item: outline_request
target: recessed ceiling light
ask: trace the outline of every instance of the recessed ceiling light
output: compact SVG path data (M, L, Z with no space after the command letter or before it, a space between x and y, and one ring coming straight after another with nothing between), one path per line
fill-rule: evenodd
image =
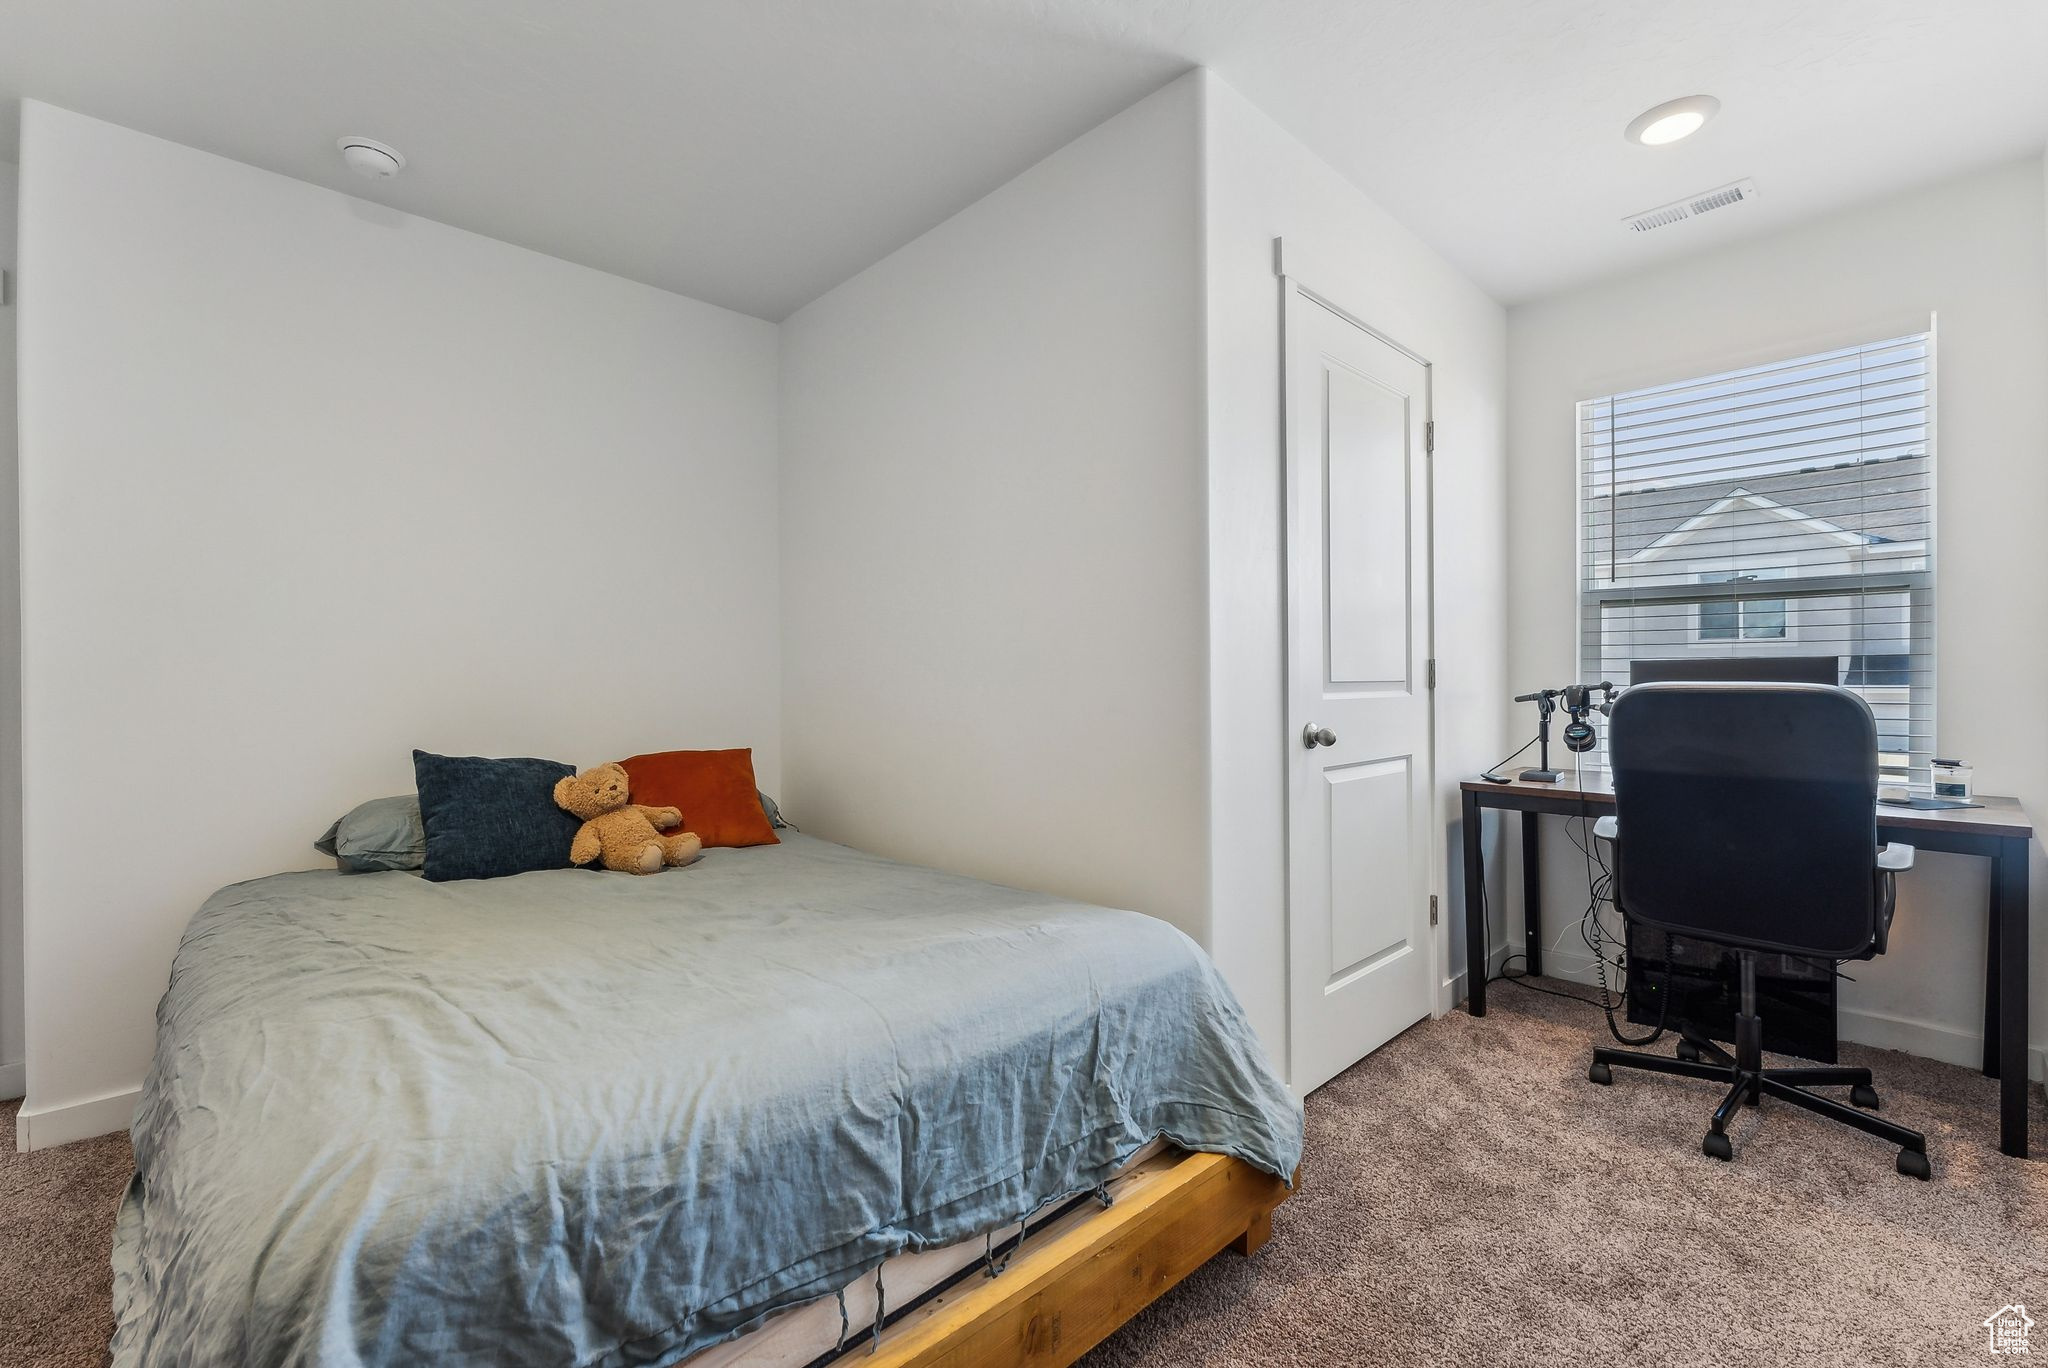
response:
M1658 146L1678 141L1694 133L1718 112L1721 104L1716 97L1705 95L1695 95L1660 104L1644 112L1628 125L1625 134L1626 140L1648 146Z
M406 166L405 157L395 149L376 140L360 137L345 137L338 140L337 144L345 164L352 170L368 179L379 180L393 177Z

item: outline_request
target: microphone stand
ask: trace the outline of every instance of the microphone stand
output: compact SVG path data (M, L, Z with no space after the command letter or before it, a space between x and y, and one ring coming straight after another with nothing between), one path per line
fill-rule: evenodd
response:
M1555 700L1558 690L1544 690L1538 693L1523 696L1515 701L1535 701L1539 708L1539 767L1522 770L1517 778L1525 782L1559 783L1563 777L1561 771L1551 768L1548 753L1551 720L1556 708Z

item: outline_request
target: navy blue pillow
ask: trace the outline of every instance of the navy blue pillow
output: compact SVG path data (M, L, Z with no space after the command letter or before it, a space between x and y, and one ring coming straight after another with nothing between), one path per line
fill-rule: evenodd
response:
M552 793L558 779L576 773L571 764L528 758L447 757L415 750L413 756L425 842L424 878L435 881L501 877L536 870L570 867L570 849L582 821L556 805Z

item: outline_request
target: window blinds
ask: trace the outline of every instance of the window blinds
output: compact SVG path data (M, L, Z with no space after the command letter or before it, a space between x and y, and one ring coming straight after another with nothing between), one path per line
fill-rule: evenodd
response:
M1834 655L1843 684L1861 693L1874 710L1887 777L1924 780L1933 749L1933 366L1931 334L1916 334L1582 402L1579 406L1581 486L1582 679L1627 683L1631 660Z

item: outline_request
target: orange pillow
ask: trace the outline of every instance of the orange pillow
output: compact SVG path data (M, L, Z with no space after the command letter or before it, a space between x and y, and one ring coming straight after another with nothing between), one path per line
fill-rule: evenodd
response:
M673 751L635 756L621 762L628 773L631 801L637 805L678 808L684 818L679 830L697 833L705 847L738 847L780 843L760 803L749 748L705 751Z

